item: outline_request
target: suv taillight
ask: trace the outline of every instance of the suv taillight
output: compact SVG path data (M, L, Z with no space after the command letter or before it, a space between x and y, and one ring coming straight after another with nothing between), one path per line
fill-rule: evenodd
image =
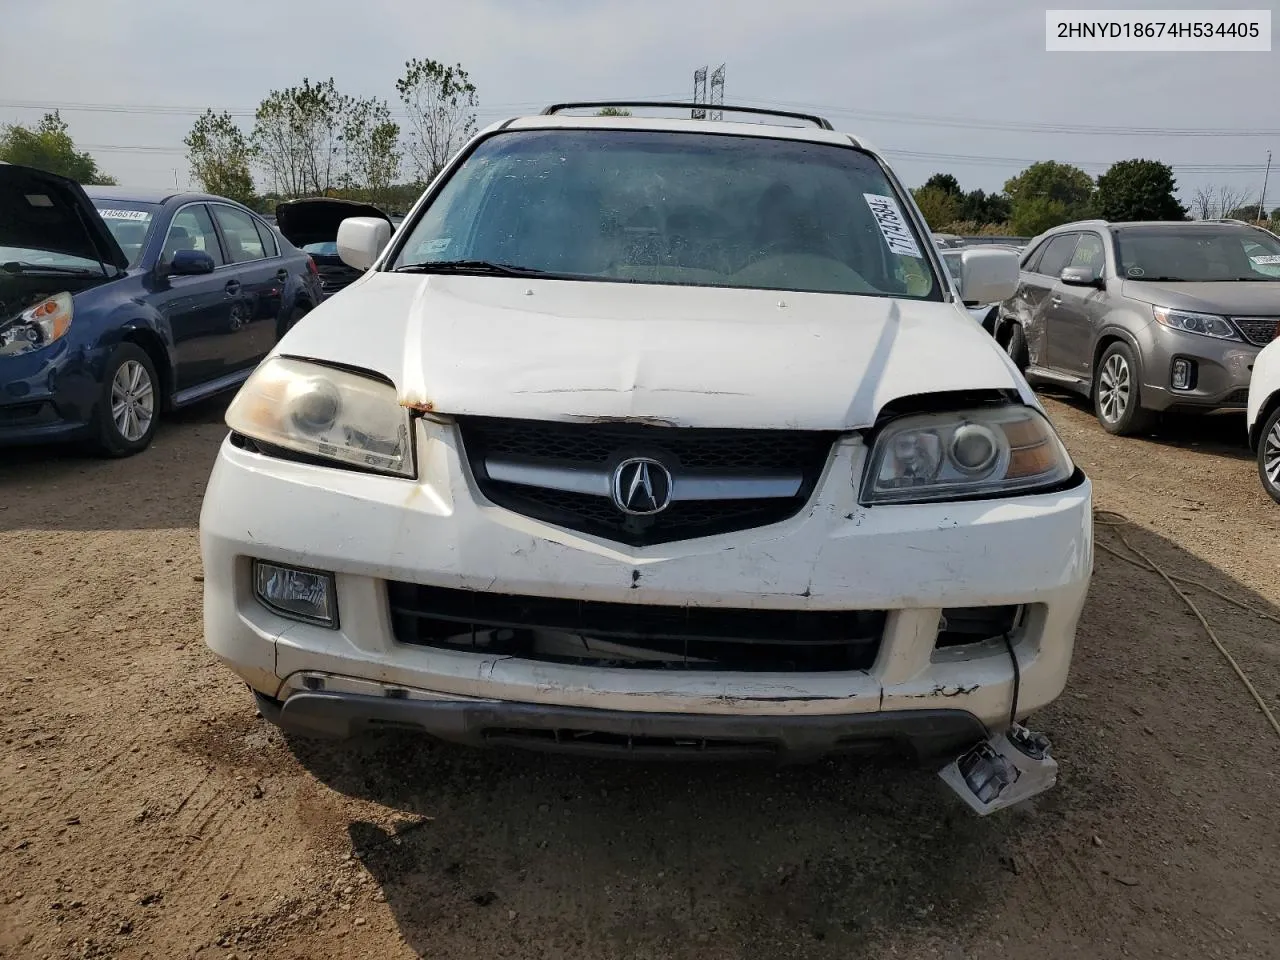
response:
M318 269L312 257L308 256L307 261L309 271L313 276L317 277L319 276Z

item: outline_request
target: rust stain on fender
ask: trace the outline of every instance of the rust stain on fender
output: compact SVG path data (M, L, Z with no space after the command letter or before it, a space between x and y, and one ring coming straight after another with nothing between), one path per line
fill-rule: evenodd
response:
M403 397L399 399L399 405L413 411L421 413L431 413L435 412L435 406L434 402L428 399L417 400L410 397Z

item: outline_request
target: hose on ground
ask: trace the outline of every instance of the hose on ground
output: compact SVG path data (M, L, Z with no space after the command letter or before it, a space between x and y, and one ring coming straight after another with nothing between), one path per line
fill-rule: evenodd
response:
M1212 626L1193 601L1180 587L1179 583L1197 587L1215 595L1231 604L1269 620L1280 622L1280 619L1227 596L1200 582L1172 576L1128 540L1120 528L1131 524L1127 518L1115 511L1095 511L1094 518L1095 525L1110 527L1123 545L1139 558L1141 562L1095 540L1095 544L1109 554L1160 575L1178 595L1197 618L1216 648L1226 660L1248 691L1276 733L1280 736L1280 723L1248 677L1234 658L1221 642Z

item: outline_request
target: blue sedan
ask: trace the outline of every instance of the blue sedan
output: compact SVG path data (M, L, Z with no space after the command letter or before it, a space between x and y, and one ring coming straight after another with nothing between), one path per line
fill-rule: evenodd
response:
M321 300L316 264L243 205L210 195L102 187L84 188L68 179L23 166L0 163L0 446L85 439L104 456L127 456L143 450L152 440L160 414L238 387L292 324Z

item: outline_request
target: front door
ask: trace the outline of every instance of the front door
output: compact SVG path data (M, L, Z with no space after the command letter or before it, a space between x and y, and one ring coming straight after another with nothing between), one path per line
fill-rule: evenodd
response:
M1053 306L1052 321L1049 327L1049 367L1082 378L1089 378L1092 358L1094 327L1106 299L1106 293L1093 286L1066 285L1059 280L1050 295ZM1081 233L1068 266L1089 270L1095 279L1105 279L1105 253L1101 237L1093 233Z
M175 393L216 379L226 373L223 359L227 334L232 324L233 299L226 291L227 278L222 268L225 261L207 205L197 203L179 209L169 225L158 265L158 275L153 303L168 323L176 356ZM211 274L188 276L165 275L165 268L178 250L195 249L210 254L217 269Z

